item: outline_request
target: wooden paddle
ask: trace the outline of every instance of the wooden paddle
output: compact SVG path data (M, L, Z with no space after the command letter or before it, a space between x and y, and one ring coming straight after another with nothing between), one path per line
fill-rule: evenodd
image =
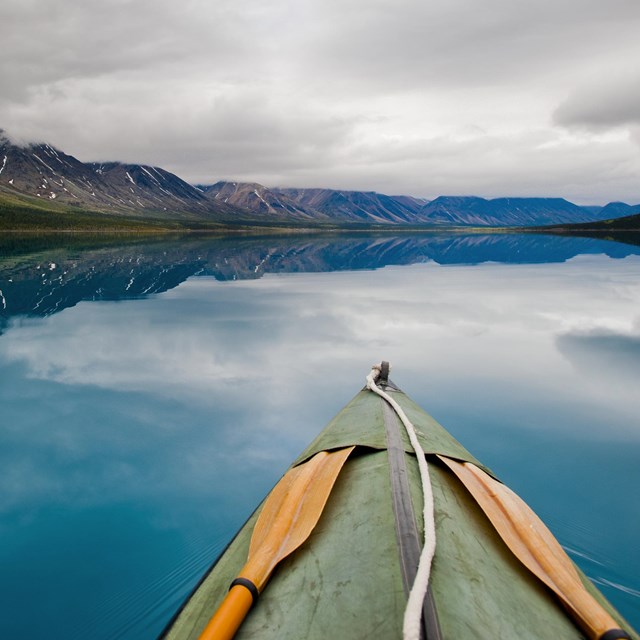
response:
M557 595L582 629L590 639L597 640L607 633L607 638L630 638L627 634L617 628L618 624L585 588L572 562L553 535L525 502L506 486L494 479L472 463L462 463L443 456L438 456L459 478L476 500L509 548L522 563Z
M276 565L306 541L318 521L342 466L355 447L349 447L330 452L321 451L306 462L289 470L278 483L267 498L254 528L250 544L248 560L223 601L201 634L198 640L230 640L238 629L258 595L263 589Z

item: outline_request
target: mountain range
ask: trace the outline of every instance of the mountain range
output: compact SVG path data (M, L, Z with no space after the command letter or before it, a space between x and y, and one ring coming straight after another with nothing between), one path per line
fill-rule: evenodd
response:
M498 198L490 200L473 196L441 196L431 201L406 195L386 195L370 191L356 191L310 188L269 188L256 183L220 181L210 185L193 185L160 167L116 162L85 163L45 143L17 145L0 129L0 206L3 201L41 210L91 212L144 220L181 222L184 226L199 224L268 224L302 226L413 225L444 227L459 226L492 227L587 223L622 217L640 213L640 206L617 202L601 207L578 206L562 198Z

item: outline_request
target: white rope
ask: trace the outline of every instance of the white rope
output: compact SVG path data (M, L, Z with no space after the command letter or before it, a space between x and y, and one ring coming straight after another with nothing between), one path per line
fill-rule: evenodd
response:
M380 389L375 382L379 376L381 369L381 365L374 365L366 379L367 383L367 388L381 397L394 409L404 426L417 457L421 479L423 496L424 544L420 557L417 573L414 582L410 591L403 624L403 640L419 640L421 632L421 623L423 604L428 586L432 562L435 552L436 544L433 494L425 454L417 437L414 427L398 403L389 395Z

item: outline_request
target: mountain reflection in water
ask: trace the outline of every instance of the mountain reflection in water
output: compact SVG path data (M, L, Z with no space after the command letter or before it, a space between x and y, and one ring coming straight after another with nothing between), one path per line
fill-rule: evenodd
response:
M432 261L442 265L469 265L493 262L508 264L537 264L563 262L578 255L601 254L617 259L640 254L640 246L616 243L598 239L528 234L435 234L390 236L339 235L302 237L298 236L246 238L228 237L222 238L182 237L169 242L164 239L131 241L123 246L120 238L114 247L105 242L83 247L80 240L74 248L68 248L66 240L38 239L6 239L0 246L0 331L9 317L16 315L47 316L72 306L83 300L114 300L133 299L170 290L192 276L212 276L221 281L255 279L269 273L327 272L349 270L376 269L393 265L407 265Z

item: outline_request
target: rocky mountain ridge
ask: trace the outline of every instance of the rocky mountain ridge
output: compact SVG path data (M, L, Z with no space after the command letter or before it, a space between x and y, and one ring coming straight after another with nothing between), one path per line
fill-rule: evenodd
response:
M353 221L401 224L413 224L425 222L418 214L421 206L428 202L426 199L420 199L407 196L389 196L371 191L358 191L323 189L287 188L275 189L275 192L290 199L298 205L304 208L320 212L334 220L348 219Z
M24 145L14 144L0 129L0 192L34 198L79 209L141 217L166 217L200 219L226 217L232 219L243 213L221 203L214 206L202 191L163 169L146 165L125 164L116 162L102 163L84 163L45 143Z
M312 208L300 206L280 191L275 191L257 183L228 182L220 181L212 185L200 187L204 193L209 199L256 213L257 215L277 218L286 217L300 222L327 221L331 219L324 214Z
M0 128L0 203L3 195L43 203L53 208L59 205L80 211L91 211L146 219L191 222L285 224L309 226L320 225L378 225L463 226L485 227L498 226L534 226L591 222L629 215L640 211L640 205L631 206L623 203L611 203L603 207L581 207L561 198L498 198L490 200L474 196L441 196L431 201L406 195L390 196L371 191L357 191L311 188L269 188L256 183L219 181L213 184L194 186L160 167L116 162L85 163L45 143L21 145L14 143Z

